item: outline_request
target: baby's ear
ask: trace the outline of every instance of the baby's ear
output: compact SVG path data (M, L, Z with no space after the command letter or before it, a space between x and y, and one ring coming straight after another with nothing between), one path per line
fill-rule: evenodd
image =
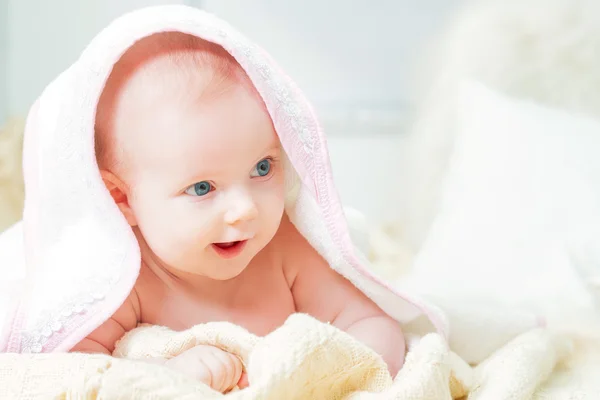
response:
M104 183L114 201L117 205L131 227L137 226L137 222L129 203L127 187L123 181L122 181L112 173L108 171L102 170L100 172Z

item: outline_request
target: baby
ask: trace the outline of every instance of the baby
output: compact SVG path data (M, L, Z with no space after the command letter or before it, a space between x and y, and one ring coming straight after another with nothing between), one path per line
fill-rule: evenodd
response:
M221 47L195 37L175 32L156 34L141 40L128 50L114 68L100 99L96 119L96 154L102 177L115 202L136 234L141 251L142 264L138 280L124 304L108 320L71 350L81 352L96 352L110 354L121 337L140 323L153 324L180 330L211 321L228 321L239 325L258 335L265 335L277 328L293 313L306 313L346 331L382 355L393 375L400 369L404 356L404 339L399 325L341 275L337 274L295 228L284 212L284 182L282 149L265 105L241 66ZM212 346L197 346L170 360L153 360L198 378L221 392L247 385L240 359Z

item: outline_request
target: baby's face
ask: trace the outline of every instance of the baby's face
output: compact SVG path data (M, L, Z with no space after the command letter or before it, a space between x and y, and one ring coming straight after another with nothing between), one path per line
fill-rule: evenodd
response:
M257 96L241 86L234 83L201 96L171 95L166 91L154 99L141 91L138 98L128 98L127 112L119 112L116 123L117 129L124 129L137 139L134 147L129 146L127 174L130 178L129 204L141 233L149 247L153 257L169 268L221 280L230 279L241 273L255 255L269 243L278 229L284 210L284 191L280 144L267 111Z

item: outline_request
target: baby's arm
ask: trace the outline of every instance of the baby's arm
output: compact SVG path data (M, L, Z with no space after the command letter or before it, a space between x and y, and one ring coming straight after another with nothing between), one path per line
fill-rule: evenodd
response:
M374 303L348 281L328 266L326 262L309 244L304 242L290 252L292 269L288 274L288 279L292 278L292 291L298 312L303 312L311 315L321 320L330 322L335 326L349 333L381 355L386 362L391 373L394 377L404 363L405 342L399 323L388 316Z
M221 392L227 392L237 385L241 388L248 386L246 375L242 372L242 364L239 358L213 346L196 346L171 359L157 358L145 360L150 363L164 365L199 380ZM70 352L99 353L111 355L115 348L116 342L128 332L137 326L139 319L139 303L134 291L114 315L74 347Z
M138 322L139 308L135 292L132 293L115 313L115 314L75 346L70 352L95 353L99 353L111 355L114 350L116 342L124 336L129 331L135 328Z

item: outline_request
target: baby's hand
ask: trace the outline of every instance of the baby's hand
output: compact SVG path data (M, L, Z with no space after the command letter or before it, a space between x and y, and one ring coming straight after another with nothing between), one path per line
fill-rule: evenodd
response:
M190 349L171 359L165 362L166 366L199 380L216 390L225 393L233 389L236 385L242 388L247 386L247 382L243 371L242 364L239 358L214 346L204 345L200 345Z

